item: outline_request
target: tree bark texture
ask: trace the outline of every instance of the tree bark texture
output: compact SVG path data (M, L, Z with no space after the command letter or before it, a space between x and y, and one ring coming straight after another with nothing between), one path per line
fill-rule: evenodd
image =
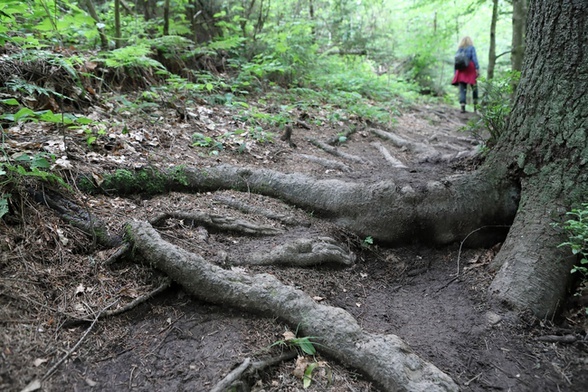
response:
M507 132L500 138L483 171L514 175L521 179L522 189L520 206L508 237L494 264L501 268L490 288L491 296L519 308L528 308L541 317L552 314L563 302L573 260L557 248L558 244L566 240L565 235L553 227L551 223L560 223L564 218L565 211L585 200L588 193L588 131L587 127L588 111L588 67L585 44L588 40L588 2L573 0L536 0L531 3L523 70Z
M364 331L350 314L339 308L318 304L302 291L283 284L270 274L249 275L238 271L226 270L207 262L199 256L188 252L166 241L146 222L132 222L127 225L127 236L135 251L143 256L145 260L164 272L193 295L205 301L236 307L282 319L294 326L305 336L313 336L319 351L334 357L364 373L385 391L420 391L424 392L447 391L457 391L458 387L450 378L433 365L421 359L396 335L378 335Z
M222 165L203 169L184 168L182 174L174 173L163 174L154 172L150 174L159 180L167 182L161 188L196 192L229 189L258 193L277 198L316 213L361 236L370 236L384 243L399 244L414 242L441 245L463 240L471 232L483 226L509 225L514 217L518 203L519 189L511 181L502 181L489 175L452 176L441 180L412 185L390 181L383 181L371 184L356 183L332 179L320 180L298 173L286 174L264 169L253 169ZM109 177L101 186L111 192L140 193L146 191L143 187L148 180L134 181L126 177ZM496 238L485 241L487 231L469 237L467 246L475 246L493 244ZM182 183L174 182L180 175ZM141 176L145 173L132 173Z

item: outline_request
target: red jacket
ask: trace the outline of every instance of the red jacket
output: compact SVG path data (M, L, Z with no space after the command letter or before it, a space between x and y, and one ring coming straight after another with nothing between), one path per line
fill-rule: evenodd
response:
M472 85L476 84L477 75L477 71L475 67L474 61L470 61L468 67L463 70L456 70L454 77L451 84L453 85L457 85L461 82L466 83Z

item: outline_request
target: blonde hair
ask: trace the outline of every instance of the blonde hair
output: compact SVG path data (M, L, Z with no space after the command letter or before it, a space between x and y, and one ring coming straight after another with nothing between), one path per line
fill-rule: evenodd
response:
M459 45L459 48L464 48L469 46L473 46L473 42L471 38L472 37L466 36L464 37L463 37Z

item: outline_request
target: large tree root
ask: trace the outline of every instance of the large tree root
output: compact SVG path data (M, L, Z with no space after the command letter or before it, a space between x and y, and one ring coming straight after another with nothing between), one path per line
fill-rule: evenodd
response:
M310 226L310 222L307 221L301 222L291 216L278 213L268 209L250 205L244 202L231 197L217 195L214 200L248 214L253 214L263 216L270 219L279 221L287 225L294 226Z
M226 230L251 235L273 235L282 234L282 230L269 226L258 225L254 223L240 219L214 214L210 214L203 212L188 212L177 211L162 213L150 220L151 224L158 224L169 218L173 218L182 220L193 226L201 226L220 231Z
M143 191L138 181L129 181L129 176L133 175L144 182L146 175L165 180L164 189L196 192L229 189L252 192L274 197L330 218L337 224L360 236L370 236L384 242L395 244L417 241L434 244L445 244L460 241L477 228L488 225L506 225L511 223L517 209L519 192L518 185L508 181L497 181L486 175L454 176L437 181L430 181L426 183L398 184L392 181L383 181L371 184L355 183L333 179L321 180L301 174L286 174L270 170L245 168L225 165L205 169L189 168L174 168L169 172L155 172L154 169L147 172L132 173L124 177L111 176L104 181L104 187L113 192L118 189L123 193ZM499 238L484 238L480 235L470 237L467 246L494 244ZM182 169L182 183L175 180L173 174ZM485 232L483 237L488 237L491 233Z
M127 235L136 252L141 255L150 263L167 274L189 292L202 300L248 310L282 319L294 326L304 335L315 337L319 350L364 373L385 391L420 391L424 392L445 391L457 391L458 387L449 377L433 365L423 360L395 335L378 335L364 331L350 314L339 308L318 304L301 291L285 285L269 274L249 275L238 271L226 270L207 262L202 258L165 241L148 222L132 222L127 224Z
M333 266L351 266L355 260L355 255L345 250L335 243L336 241L328 237L318 237L320 238L307 239L301 238L285 244L280 245L269 251L255 252L245 257L245 259L233 260L228 260L228 264L241 265L277 265L303 267L327 264Z

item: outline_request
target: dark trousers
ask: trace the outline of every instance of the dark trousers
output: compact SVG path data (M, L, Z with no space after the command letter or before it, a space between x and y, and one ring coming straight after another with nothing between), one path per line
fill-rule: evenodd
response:
M460 104L465 105L466 103L467 83L461 82L459 84L459 100ZM478 98L478 91L477 84L473 85L471 85L473 94L473 104L477 106Z

